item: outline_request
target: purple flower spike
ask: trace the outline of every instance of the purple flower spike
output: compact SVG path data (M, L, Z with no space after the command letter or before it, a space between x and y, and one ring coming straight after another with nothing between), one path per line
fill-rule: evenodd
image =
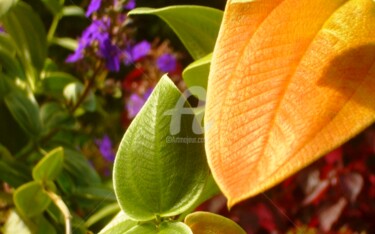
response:
M151 49L151 44L147 41L145 40L138 43L132 48L131 52L131 56L133 61L136 61L141 58L145 56L149 53Z
M165 72L171 72L175 70L177 64L176 59L173 55L169 54L164 54L158 58L156 62L157 65L160 71Z
M99 147L99 151L100 151L104 159L110 162L113 162L115 158L115 155L112 148L112 142L108 135L104 135L102 139L99 139L95 140L96 145Z
M0 33L4 33L5 32L4 28L0 25Z
M106 66L109 71L119 71L120 67L121 57L121 50L115 45L113 45L108 34L107 34L103 36L103 40L99 42L100 46L99 55L106 60Z
M86 17L89 17L92 13L97 11L97 9L98 11L101 5L101 0L91 0L90 5L89 5L86 13Z
M128 2L124 7L125 9L130 10L134 9L136 7L136 3L135 0L129 0Z

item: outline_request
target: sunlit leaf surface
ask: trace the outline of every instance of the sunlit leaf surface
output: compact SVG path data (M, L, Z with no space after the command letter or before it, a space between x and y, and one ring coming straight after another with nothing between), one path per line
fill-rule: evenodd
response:
M371 0L298 0L265 0L261 1L229 1L227 6L217 44L214 51L209 82L205 125L211 126L206 133L206 147L209 163L218 184L228 199L228 205L232 206L240 201L266 190L318 158L325 153L351 138L373 122L375 118L375 33L375 3Z

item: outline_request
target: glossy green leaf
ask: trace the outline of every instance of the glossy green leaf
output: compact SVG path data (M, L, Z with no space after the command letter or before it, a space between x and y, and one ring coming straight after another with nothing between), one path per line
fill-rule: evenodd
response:
M208 234L212 233L219 234L247 234L238 224L231 220L225 217L215 214L208 212L195 212L188 215L185 219L185 223L190 227L194 234Z
M203 87L203 88L207 89L208 76L209 74L211 61L212 57L212 53L210 53L202 58L197 60L190 64L184 69L183 74L183 78L186 84L189 88L197 86Z
M39 114L39 108L36 102L22 92L17 90L11 92L5 96L4 100L9 110L14 118L24 131L31 137L38 137L42 130L42 125L41 120Z
M40 160L37 165L33 168L32 175L34 179L35 180L40 181L55 180L56 178L62 170L63 166L64 158L64 152L62 147L58 147L51 151Z
M85 17L85 13L83 9L77 6L73 5L69 6L65 6L62 10L62 15L68 17L68 16L72 16Z
M11 7L18 1L16 0L1 0L0 3L0 18L5 14L6 14Z
M219 10L207 7L199 6L172 6L158 9L146 8L137 8L129 12L130 15L139 15L144 14L157 16L164 20L175 32L194 59L199 59L212 52L214 47L219 30L221 22L223 16L223 12Z
M17 208L24 216L31 217L37 215L43 212L49 205L51 201L49 197L45 192L43 188L41 182L34 181L25 184L21 186L15 191L14 196L14 201Z
M104 234L121 233L125 233L137 225L138 222L130 219L125 213L121 212L119 212L99 233L100 234Z
M158 215L162 217L180 214L189 208L199 197L204 187L208 171L204 150L203 136L202 132L195 134L192 129L202 131L189 104L169 78L164 75L148 100L126 132L118 150L114 166L114 187L120 205L123 211L132 218L138 220L151 220Z
M62 1L58 0L41 0L50 12L54 14L54 15L58 14L62 10L62 6L60 2Z
M40 72L43 67L47 52L47 46L46 33L42 21L29 5L24 2L20 1L2 18L2 22L7 32L14 41L23 64L27 71L31 84L33 85L38 77Z

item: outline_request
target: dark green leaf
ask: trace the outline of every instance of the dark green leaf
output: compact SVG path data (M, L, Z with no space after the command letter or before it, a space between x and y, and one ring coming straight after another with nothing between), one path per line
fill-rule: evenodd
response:
M220 233L241 234L247 234L238 224L231 220L225 217L215 214L207 212L196 212L191 214L186 217L185 222L192 230L194 234Z
M95 170L89 163L82 154L74 150L68 149L69 148L64 148L65 155L64 165L64 169L74 178L77 185L91 185L100 184L100 178L96 171Z
M30 98L20 91L14 91L5 96L4 100L9 110L14 118L24 131L29 134L30 137L38 137L42 130L42 125L39 114L39 108L36 102L31 100Z
M195 133L192 131L202 131L189 104L169 78L165 75L159 83L142 109L127 130L118 150L114 166L114 187L120 205L126 214L137 220L151 220L157 215L164 217L180 214L189 208L199 197L203 189L208 172L208 167L206 162L202 132Z
M212 53L211 53L206 56L200 59L195 61L186 67L183 72L183 78L188 87L189 88L197 86L199 86L205 89L207 89L208 76L210 70L210 66L212 57Z
M66 110L62 105L56 102L50 102L46 103L41 107L40 112L41 119L44 125L45 130L47 130L59 128L63 128L72 127L73 124L74 126L74 121L67 111Z
M34 181L23 185L18 188L17 189L14 194L14 201L17 208L24 216L31 217L37 215L43 212L49 205L51 201L49 197L44 190L42 184L36 181Z
M180 39L194 59L198 59L212 52L217 38L223 15L223 12L219 10L207 7L199 6L172 6L158 9L146 8L137 8L129 12L130 15L135 15L146 14L159 16L162 19L171 27Z
M38 77L41 70L42 70L47 53L47 44L46 33L42 22L38 15L34 12L32 8L24 2L20 1L1 19L7 32L14 41L23 64L27 71L28 76L30 80L30 84L33 85Z
M60 13L61 9L62 11L62 6L60 2L62 1L58 0L41 0L47 8L52 13L55 15L59 13Z
M102 229L99 233L99 234L103 234L122 233L126 233L135 226L136 226L138 222L130 219L125 213L121 212L120 212Z
M6 49L0 46L0 63L7 74L11 77L17 77L23 80L25 80L25 74L22 67L21 66L20 62L15 58L15 55L10 52Z
M51 151L41 159L33 169L32 174L34 180L40 181L55 180L60 173L63 167L64 157L63 147L59 147Z

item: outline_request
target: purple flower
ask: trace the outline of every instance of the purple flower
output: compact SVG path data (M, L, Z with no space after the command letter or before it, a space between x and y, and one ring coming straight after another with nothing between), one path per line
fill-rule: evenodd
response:
M115 45L113 45L110 39L109 34L106 34L103 38L99 45L99 55L106 60L106 66L109 71L119 71L120 68L121 58L122 51Z
M128 113L128 118L130 119L134 118L141 109L152 92L153 90L154 89L150 88L144 93L143 97L142 97L135 93L132 94L129 99L127 103L126 102L126 106Z
M89 5L86 13L86 17L89 17L92 13L97 11L97 9L98 11L101 5L101 0L91 0L90 5Z
M102 139L99 139L95 140L96 145L99 147L99 151L100 151L104 159L108 161L113 162L115 158L115 155L112 148L112 142L108 135L104 135Z
M135 45L131 50L131 57L133 61L136 61L141 58L145 56L149 53L151 49L151 45L148 41L144 40Z
M0 33L4 33L5 32L4 28L0 25Z
M173 55L169 54L163 54L158 58L156 62L157 66L158 67L160 71L165 72L170 72L175 70L177 64L176 59Z
M136 3L135 0L128 0L127 4L124 6L125 9L130 10L134 9L136 7Z

